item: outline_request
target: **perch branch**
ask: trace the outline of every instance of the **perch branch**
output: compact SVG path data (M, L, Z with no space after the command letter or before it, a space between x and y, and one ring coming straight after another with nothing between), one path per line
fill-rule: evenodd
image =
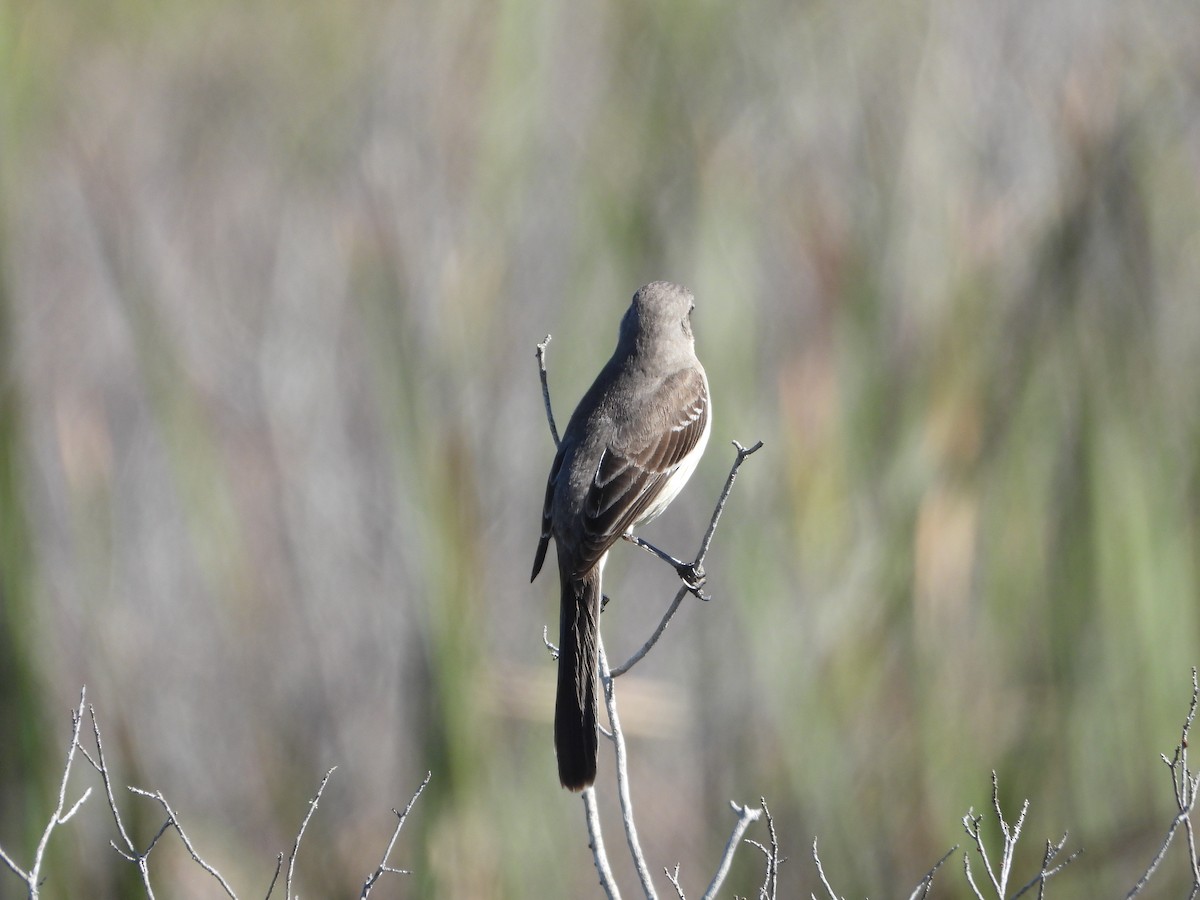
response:
M647 900L656 900L657 896L639 841L632 807L627 766L627 750L618 714L613 678L609 669L602 638L597 636L600 676L604 692L616 762L618 794L625 834L638 877Z
M620 893L613 876L607 857L602 835L594 788L590 786L582 792L582 798L590 841L589 845L593 852L593 858L601 886L609 900L620 900Z
M547 334L543 341L537 344L536 356L545 409L549 427L556 451L561 442L554 418L548 383L548 375L545 362L546 350L552 338L551 334Z

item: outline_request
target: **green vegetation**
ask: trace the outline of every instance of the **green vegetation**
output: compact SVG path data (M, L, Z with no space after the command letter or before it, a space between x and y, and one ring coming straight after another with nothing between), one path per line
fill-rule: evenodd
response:
M826 873L845 896L904 896L962 833L966 808L988 809L994 769L1006 811L1032 800L1016 870L1037 870L1043 838L1069 831L1086 853L1048 888L1051 898L1124 896L1153 855L1175 810L1160 754L1174 747L1200 652L1200 98L1200 9L1185 3L1022 7L984 2L358 4L13 0L0 11L0 846L24 860L52 809L73 707L85 682L121 780L164 791L206 858L246 895L263 891L323 772L337 764L299 862L300 895L350 894L377 864L398 807L434 771L391 860L415 873L400 890L431 897L591 896L595 883L578 800L557 789L550 733L554 673L540 638L557 609L550 581L527 584L551 454L532 353L548 331L550 383L561 420L613 347L618 316L640 283L667 277L695 290L698 350L712 381L716 419L709 453L682 498L646 536L680 555L696 547L738 440L767 445L744 467L708 562L713 604L690 604L622 691L640 830L653 870L678 862L689 896L706 882L732 822L726 803L767 797L782 841L781 897L817 890L807 851L817 834ZM107 846L114 829L96 796L56 838L44 896L141 897L130 867ZM604 632L614 662L639 645L672 595L671 574L630 547L610 562ZM199 896L214 886L174 844L159 863L164 896ZM1179 896L1190 880L1174 855L1156 877L1156 896ZM753 895L762 859L747 851L727 888ZM129 797L129 825L147 843L162 820ZM934 896L966 896L957 860L937 877Z

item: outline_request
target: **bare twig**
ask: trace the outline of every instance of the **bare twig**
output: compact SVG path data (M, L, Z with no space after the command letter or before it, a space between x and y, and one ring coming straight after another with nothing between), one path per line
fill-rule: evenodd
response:
M777 895L777 881L779 865L785 860L779 856L778 839L773 820L764 798L760 797L760 808L754 809L732 803L731 807L739 814L739 820L727 845L717 874L705 893L703 900L712 900L715 896L728 872L736 845L750 823L765 814L767 821L770 840L770 849L757 841L747 840L747 842L761 851L766 859L766 866L764 882L759 891L759 900L774 900Z
M676 566L690 567L693 573L703 581L703 564L714 534L719 519L726 504L738 470L747 457L762 447L763 443L759 441L749 448L742 447L738 442L733 441L737 454L718 500L695 561L691 564L681 563L641 539L627 534L626 538L645 548ZM689 584L685 576L685 584L678 592L649 639L627 661L613 669L611 673L614 678L623 675L648 654L658 641L675 615L687 593L692 593L704 600L710 599L700 591L700 586Z
M582 792L582 798L589 837L589 845L593 852L593 859L599 878L599 882L609 900L620 900L620 893L613 876L607 857L601 829L594 788L590 786Z
M407 871L388 866L388 860L407 817L421 794L430 781L432 776L431 770L419 785L402 812L392 809L398 820L379 865L364 883L360 896L360 900L366 900L374 885L383 874L411 874Z
M689 563L676 559L647 541L628 532L623 537L637 546L671 565L682 579L687 590L698 598L706 601L712 599L701 590L706 579L703 564L714 535L718 522L726 504L739 469L745 459L763 446L761 439L748 449L736 441L731 442L737 454L718 500L698 553L694 561Z
M0 860L13 872L20 878L28 883L29 876L8 854L0 845Z
M609 672L614 679L626 673L643 658L644 658L657 643L680 607L683 599L689 592L688 587L681 587L677 592L672 602L649 639L624 663Z
M1076 850L1058 865L1051 868L1052 863L1063 849L1070 833L1066 831L1058 842L1047 840L1041 870L1033 879L1012 895L1012 900L1016 900L1037 885L1039 900L1044 899L1045 883L1049 878L1058 873L1082 854L1082 848Z
M86 686L81 691L78 709L72 712L72 735L60 783L56 807L45 827L36 848L33 861L27 871L22 869L7 852L0 848L0 860L21 879L26 882L29 899L34 900L38 897L42 878L41 869L51 834L57 826L66 823L77 811L90 794L90 787L83 795L68 811L64 813L67 786L78 742L86 696Z
M740 467L746 458L762 448L764 442L760 440L748 448L744 447L736 441L731 442L737 453L737 457L731 469L718 501L716 509L701 544L700 552L697 557L697 565L703 560L707 553L715 532L720 517L723 511Z
M548 423L555 447L558 448L561 442L553 414L548 384L548 376L545 361L546 350L552 336L548 333L543 341L537 345L536 354L543 397Z
M272 879L264 896L265 900L269 900L277 883L283 867L284 856L282 852L276 853L276 865Z
M1030 806L1028 798L1024 801L1016 823L1009 825L1004 818L998 798L998 776L992 771L992 799L993 809L1001 829L1003 844L998 866L994 866L982 839L981 828L982 816L976 815L971 808L963 818L963 826L981 858L996 896L1002 900L1008 896L1007 887L1018 841ZM1052 864L1065 845L1069 833L1065 833L1058 843L1048 841L1041 871L1012 897L1019 897L1037 884L1040 893L1044 891L1044 884L1051 877L1059 873L1082 853L1082 849L1075 851L1058 865L1051 868ZM970 863L970 853L964 853L964 870L972 891L979 900L985 900L974 878Z
M105 790L109 808L125 848L117 844L115 840L110 840L110 846L125 859L137 866L142 883L148 897L153 900L154 894L149 875L148 855L170 823L169 818L154 836L145 851L138 852L121 818L113 789L111 773L105 759L101 732L94 706L89 705L88 710L91 721L96 753L95 759L81 746L81 751L101 777Z
M333 766L325 774L314 796L311 800L307 811L297 832L289 859L285 884L285 900L292 900L293 896L292 888L295 864L302 838L311 818L317 807L324 790L331 776L337 767Z
M237 896L229 884L217 869L203 859L196 850L184 830L177 814L171 807L161 791L151 792L129 786L130 791L139 795L156 800L167 814L167 819L141 857L145 859L156 844L158 840L168 827L173 827L178 834L193 861L218 881L228 897L232 900L237 900Z
M992 771L992 795L993 807L1002 832L1003 846L998 870L993 864L981 836L981 826L982 816L975 815L972 807L963 818L963 825L968 835L972 840L981 858L994 890L999 897L1005 897L1007 881L1012 862L1013 850L1018 840L1029 806L1029 800L1024 801L1021 812L1015 825L1011 826L1005 821L998 799L998 782L997 773ZM974 881L970 876L969 859L967 865L968 876L974 888Z
M812 848L812 854L818 873L821 882L828 894L830 900L844 900L835 893L826 876L818 853L817 838L814 837ZM815 899L815 895L811 895Z
M731 866L733 856L749 825L759 819L765 807L765 802L762 808L755 808L730 802L730 806L738 816L715 873L701 900L712 900L727 876ZM671 880L679 895L684 896L678 880L678 864ZM755 842L749 841L753 845L763 848Z
M910 896L909 900L925 900L928 896L935 874L948 859L959 847L959 845L955 845L942 856L924 876Z
M1198 860L1194 827L1191 820L1191 814L1195 807L1200 786L1200 772L1194 773L1189 769L1188 758L1189 733L1196 717L1200 691L1197 669L1192 667L1192 694L1189 709L1182 727L1180 740L1170 760L1164 755L1159 756L1170 770L1178 813L1173 819L1161 845L1145 871L1131 890L1126 894L1126 900L1135 896L1142 891L1161 863L1179 827L1183 826L1187 835L1189 862L1192 878L1189 900L1200 896L1200 860Z
M132 786L126 788L132 793L155 801L167 815L143 850L138 849L122 818L113 785L113 774L106 759L101 731L94 706L86 704L86 688L81 690L79 708L72 712L72 735L60 786L58 804L35 852L34 861L28 870L22 869L7 852L0 848L0 861L26 883L29 898L37 900L43 878L40 872L50 834L56 826L66 823L77 813L91 793L90 786L66 812L66 789L76 750L82 755L101 778L111 814L121 841L113 840L109 842L118 855L137 866L145 895L152 900L155 896L149 873L149 857L169 829L176 832L193 861L216 880L230 900L237 900L237 896L230 884L217 869L201 856L184 829L177 813L161 791L151 791ZM385 873L408 874L402 870L389 866L387 862L406 818L431 777L428 773L402 813L396 813L398 822L379 867L364 886L361 897L366 898L372 885ZM292 884L300 843L335 767L326 772L315 795L310 802L293 844L286 875L286 889L289 900L293 897ZM80 738L85 708L90 716L95 747L90 753ZM265 897L270 898L283 873L284 853L276 856L276 867Z
M647 900L656 900L657 895L641 849L633 814L627 765L627 750L620 724L614 688L614 681L609 669L602 638L597 636L600 675L605 697L606 707L611 726L616 763L616 777L623 824L627 841L639 880Z
M686 900L686 896L679 879L679 871L680 867L677 863L672 871L669 867L664 867L664 871L675 890L679 900Z

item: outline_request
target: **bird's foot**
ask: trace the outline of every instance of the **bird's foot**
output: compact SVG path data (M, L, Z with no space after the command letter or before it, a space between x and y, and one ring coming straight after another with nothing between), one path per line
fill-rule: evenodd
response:
M696 595L699 599L707 601L711 598L704 594L701 589L706 582L707 577L702 564L688 563L679 563L674 566L677 573L689 591Z

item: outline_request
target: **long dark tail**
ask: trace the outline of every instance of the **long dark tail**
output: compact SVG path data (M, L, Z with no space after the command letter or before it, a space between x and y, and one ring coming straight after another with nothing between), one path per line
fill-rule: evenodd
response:
M561 785L571 790L580 792L595 781L597 762L598 647L597 642L601 592L600 566L581 578L576 578L560 567L561 593L558 683L555 717L555 741Z

